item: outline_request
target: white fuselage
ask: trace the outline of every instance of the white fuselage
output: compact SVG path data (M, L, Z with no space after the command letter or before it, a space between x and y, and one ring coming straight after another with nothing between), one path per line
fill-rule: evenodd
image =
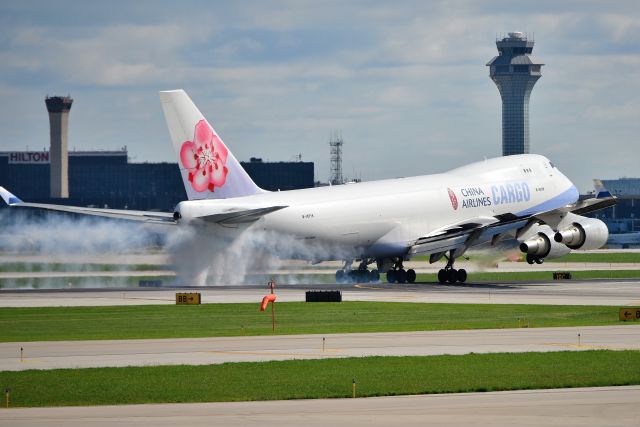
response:
M474 163L440 174L280 192L271 192L233 199L188 201L179 203L177 209L185 220L220 213L231 208L251 209L272 206L288 206L280 210L267 214L254 223L250 228L288 235L311 246L317 245L329 245L336 248L352 248L353 257L366 256L375 257L404 256L415 241L443 227L475 218L513 214L520 217L552 210L576 201L579 195L574 185L542 155L519 155L491 159ZM214 224L227 233L240 233L243 228L233 230ZM339 253L336 258L344 257L344 253ZM332 258L325 254L321 258Z

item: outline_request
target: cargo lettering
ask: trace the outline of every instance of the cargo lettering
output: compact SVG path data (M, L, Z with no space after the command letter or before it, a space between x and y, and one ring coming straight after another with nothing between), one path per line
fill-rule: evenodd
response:
M493 185L491 188L492 196L492 200L495 205L516 203L529 201L531 197L530 189L525 181L521 183L509 183L498 185Z

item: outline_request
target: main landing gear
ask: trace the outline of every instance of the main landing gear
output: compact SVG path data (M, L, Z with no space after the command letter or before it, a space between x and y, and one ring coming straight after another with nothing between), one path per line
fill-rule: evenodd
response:
M439 270L438 275L438 281L443 284L447 282L453 284L457 282L464 283L467 279L467 273L465 269L461 269L457 270L453 268L454 263L455 259L451 256L447 257L445 256L447 260L447 264L444 269Z
M533 256L529 254L526 255L526 260L529 265L536 263L537 264L542 264L544 260L541 258Z
M363 260L360 264L358 268L354 270L350 268L351 264L351 260L345 261L345 266L341 269L336 271L335 278L337 283L372 283L380 281L380 275L379 270L375 269L369 271L367 268L368 264L376 260L371 261Z
M388 283L397 283L401 284L408 283L414 283L416 279L416 273L414 269L404 270L402 263L402 259L401 261L396 262L392 269L387 270L387 279Z

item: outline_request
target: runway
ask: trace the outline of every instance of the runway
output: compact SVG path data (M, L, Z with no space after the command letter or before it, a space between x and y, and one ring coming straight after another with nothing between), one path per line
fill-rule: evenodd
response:
M487 283L468 283L455 285L430 283L420 283L409 285L391 285L386 283L355 285L320 284L278 285L276 291L279 301L305 301L305 290L318 289L341 289L344 301L372 301L462 303L576 305L640 305L640 279L593 279L588 280L517 282L495 284ZM266 286L247 285L182 288L128 288L112 289L100 288L100 282L96 281L94 289L0 290L0 307L84 306L163 304L175 304L175 292L196 291L201 293L203 303L224 303L259 302L267 291Z
M173 365L186 364L193 365L216 364L228 362L251 362L275 360L315 359L372 356L400 356L508 352L518 352L607 349L614 350L640 350L640 325L625 324L618 326L504 329L383 333L370 333L307 335L173 339L29 342L21 343L0 343L0 371L12 371L39 369ZM24 349L24 360L20 360L20 348Z
M233 426L316 426L341 425L373 427L394 425L411 426L437 425L467 427L471 425L515 426L627 426L636 425L640 415L640 386L623 387L585 388L434 395L402 396L359 399L309 400L179 404L173 404L15 409L0 409L0 426L25 427L45 425L52 427L71 427L78 426L97 427L131 425L142 426L173 426L178 425L191 427L216 425Z

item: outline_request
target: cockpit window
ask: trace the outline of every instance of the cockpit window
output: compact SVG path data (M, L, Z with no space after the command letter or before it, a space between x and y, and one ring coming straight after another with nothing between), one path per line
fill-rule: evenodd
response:
M550 166L553 168L555 168L555 165L551 162L549 162Z

